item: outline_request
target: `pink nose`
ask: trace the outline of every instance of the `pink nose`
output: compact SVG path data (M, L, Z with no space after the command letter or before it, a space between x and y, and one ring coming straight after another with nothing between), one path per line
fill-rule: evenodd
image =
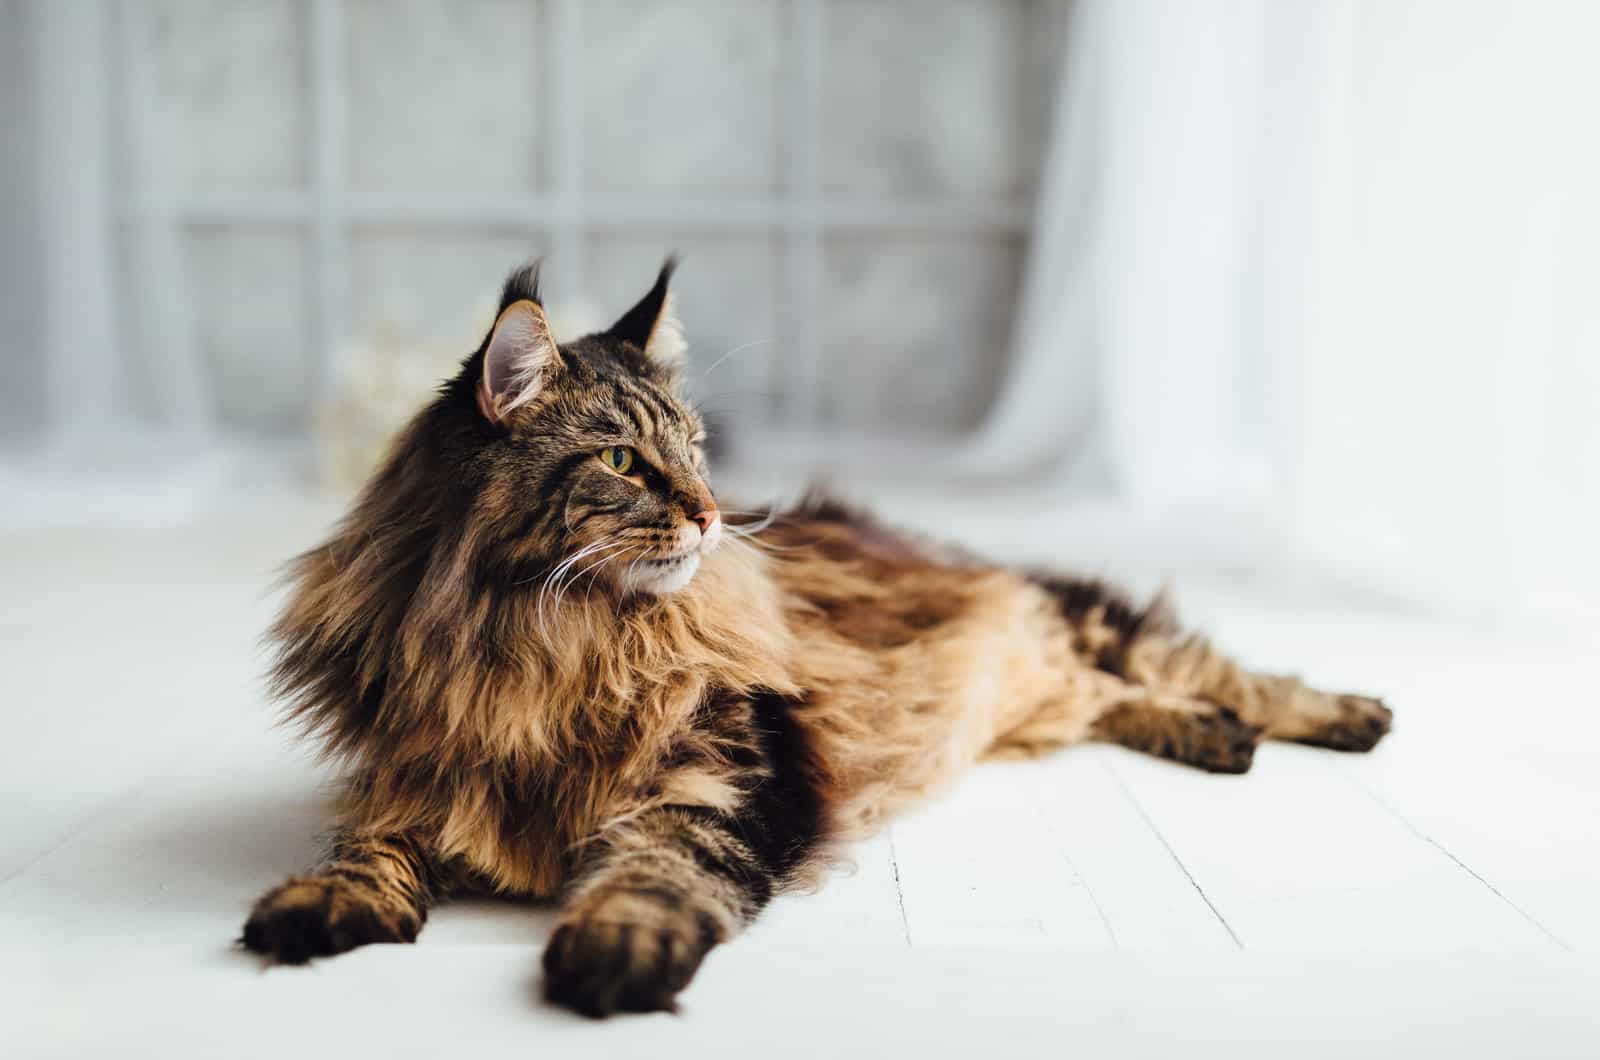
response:
M707 508L691 516L691 520L697 524L703 534L707 533L719 517L719 511L715 508Z

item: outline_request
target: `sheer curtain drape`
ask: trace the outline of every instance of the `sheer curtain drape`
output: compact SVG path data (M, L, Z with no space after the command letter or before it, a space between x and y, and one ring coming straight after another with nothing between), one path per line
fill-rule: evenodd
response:
M217 452L205 387L182 306L173 304L185 287L171 229L129 209L137 183L146 178L145 153L159 148L128 123L117 78L143 75L119 66L128 57L117 36L129 29L124 8L110 4L7 0L0 9L5 60L0 105L5 134L0 253L1 360L7 380L0 403L0 524L66 521L164 519L204 504L226 473Z
M1579 1L1513 5L1485 1L1289 4L1258 0L1078 0L1017 339L1015 370L988 426L967 456L977 468L992 467L1021 444L1056 459L1064 487L1108 488L1135 521L1158 527L1177 552L1200 550L1283 577L1311 576L1460 615L1555 619L1594 612L1600 584L1595 544L1600 501L1600 147L1591 127L1600 81L1588 44L1600 31L1600 8Z

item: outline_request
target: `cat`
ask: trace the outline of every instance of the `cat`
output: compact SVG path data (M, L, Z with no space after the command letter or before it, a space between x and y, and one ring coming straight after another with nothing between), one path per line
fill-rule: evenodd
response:
M1163 602L1142 606L1103 581L1008 569L914 537L823 497L737 523L709 486L702 421L680 387L686 345L668 293L675 262L669 258L649 291L608 330L558 345L542 310L536 264L511 274L485 340L406 428L330 539L291 562L289 599L274 627L273 691L343 770L326 860L264 894L247 917L241 943L273 960L295 964L369 943L414 941L433 903L454 893L486 893L562 902L543 960L545 997L590 1016L671 1008L708 951L750 922L776 892L816 884L840 846L952 783L979 759L1033 754L1087 740L1105 740L1220 773L1244 773L1264 737L1365 752L1390 729L1391 713L1378 699L1317 691L1292 678L1250 672L1180 627Z

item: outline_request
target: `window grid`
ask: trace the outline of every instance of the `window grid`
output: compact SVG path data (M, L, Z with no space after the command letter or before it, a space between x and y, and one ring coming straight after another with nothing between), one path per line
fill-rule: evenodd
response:
M819 127L823 82L824 0L783 0L780 14L787 39L780 63L779 148L783 174L778 195L727 200L676 196L587 195L583 189L582 87L576 64L582 30L582 0L547 0L543 58L547 125L553 132L545 178L549 191L510 195L349 194L345 173L345 15L342 0L305 0L304 33L308 173L304 191L171 192L148 180L131 180L128 210L134 231L177 270L182 228L197 223L224 225L280 224L300 227L308 246L307 290L317 403L331 399L339 376L338 352L348 338L352 230L370 224L462 229L507 226L543 229L553 240L550 287L559 296L573 296L582 282L586 233L639 228L744 232L778 238L778 323L792 352L777 369L777 412L793 427L817 426L821 418L818 312L824 235L846 232L969 233L1012 236L1027 230L1031 206L989 198L824 198L821 188ZM136 0L125 12L121 37L132 136L148 128L153 99L144 46L152 15L145 0ZM170 305L156 307L155 333L169 344L182 343L182 356L197 357L193 335L176 322L185 317L181 284Z

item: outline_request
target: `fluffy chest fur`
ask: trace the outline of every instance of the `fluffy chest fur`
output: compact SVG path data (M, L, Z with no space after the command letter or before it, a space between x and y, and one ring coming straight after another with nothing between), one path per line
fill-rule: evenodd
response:
M386 617L378 593L360 618L327 607L328 600L351 600L360 563L339 562L339 538L301 561L299 588L277 631L286 646L277 671L280 689L290 694L295 715L346 768L339 827L374 835L420 830L465 879L496 891L545 895L555 891L581 855L580 842L609 824L669 802L732 807L738 798L749 720L740 714L746 697L761 692L792 694L790 636L765 558L749 549L729 549L712 556L688 590L659 600L586 599L575 589L554 608L535 583L474 593L463 587L444 607L423 578L400 616Z

